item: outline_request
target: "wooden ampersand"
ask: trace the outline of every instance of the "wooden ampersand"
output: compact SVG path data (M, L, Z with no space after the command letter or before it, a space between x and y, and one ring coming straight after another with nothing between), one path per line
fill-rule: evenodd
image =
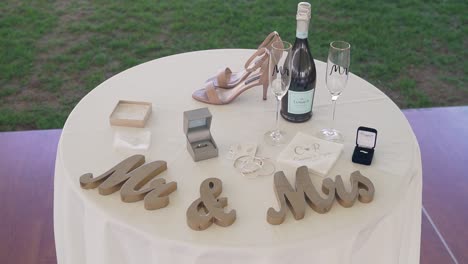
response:
M168 206L169 200L168 195L177 189L177 182L166 183L164 179L153 179L167 169L167 163L164 161L156 161L143 165L145 162L145 157L142 155L134 155L124 160L98 177L95 177L90 173L85 174L80 177L80 184L83 189L93 189L97 187L100 195L109 195L121 189L121 199L125 202L134 202L144 200L144 205L147 210L154 210ZM143 189L143 186L149 182L149 186Z
M330 210L336 195L338 202L344 207L351 207L357 198L364 203L372 202L375 190L372 182L358 171L353 172L350 177L352 187L350 192L347 192L343 182L341 176L336 176L335 182L328 178L324 179L322 183L322 192L328 196L324 199L316 190L310 179L307 167L303 166L297 169L296 174L296 189L292 187L282 171L275 173L274 178L274 182L275 192L281 209L277 211L273 208L269 208L267 212L267 221L273 225L278 225L284 222L288 206L295 219L299 220L303 218L305 213L306 203L315 211L319 213L325 213Z
M200 197L191 204L186 213L188 226L194 230L205 230L213 223L225 227L229 226L236 220L236 212L235 210L225 213L223 208L227 206L227 197L216 198L222 193L222 183L220 179L214 178L208 178L201 183L200 190Z

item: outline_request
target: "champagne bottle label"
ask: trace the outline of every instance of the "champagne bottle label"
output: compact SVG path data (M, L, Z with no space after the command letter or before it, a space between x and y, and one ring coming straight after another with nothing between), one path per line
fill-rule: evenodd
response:
M304 114L309 112L312 110L313 92L313 88L312 90L300 92L289 90L288 93L288 113L295 114Z

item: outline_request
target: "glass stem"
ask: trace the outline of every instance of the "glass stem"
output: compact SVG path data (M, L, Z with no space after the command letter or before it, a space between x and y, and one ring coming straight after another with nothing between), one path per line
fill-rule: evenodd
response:
M278 134L279 134L279 113L280 109L279 108L280 104L280 100L277 96L276 101L277 99L276 115L276 120L275 133Z
M335 116L336 102L338 98L338 96L332 96L332 102L333 106L332 115L332 121L331 128L334 129L335 129Z

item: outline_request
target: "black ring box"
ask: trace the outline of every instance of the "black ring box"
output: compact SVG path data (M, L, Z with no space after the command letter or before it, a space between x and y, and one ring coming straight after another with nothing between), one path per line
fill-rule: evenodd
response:
M356 138L356 146L353 153L352 160L355 163L366 165L371 165L374 154L374 150L376 145L377 135L377 130L373 128L366 127L360 126L357 131Z

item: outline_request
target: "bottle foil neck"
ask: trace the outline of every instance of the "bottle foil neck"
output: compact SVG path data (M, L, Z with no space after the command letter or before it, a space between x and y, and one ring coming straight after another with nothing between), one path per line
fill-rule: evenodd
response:
M309 20L305 20L301 19L302 20L297 20L296 37L300 39L307 39L308 36Z

